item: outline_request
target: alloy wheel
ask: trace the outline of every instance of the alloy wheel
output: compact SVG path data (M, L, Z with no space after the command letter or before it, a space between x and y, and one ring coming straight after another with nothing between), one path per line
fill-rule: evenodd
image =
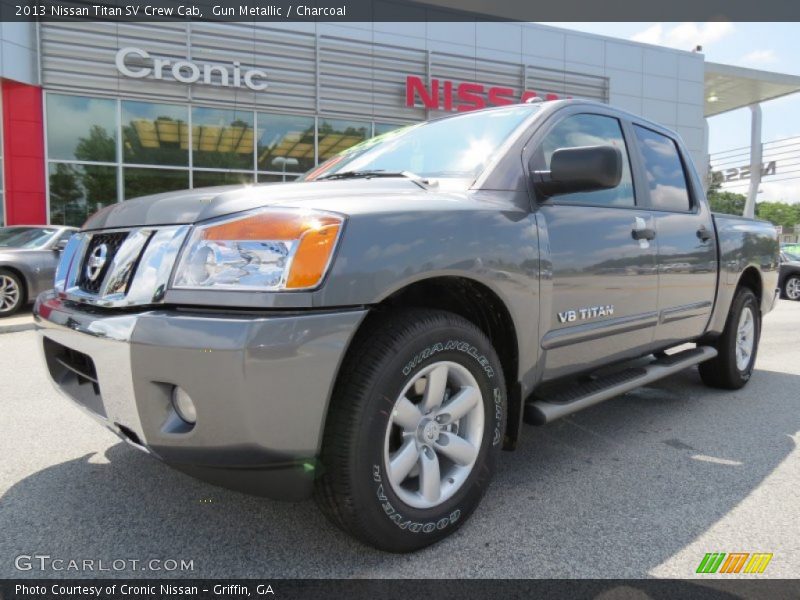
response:
M471 472L480 451L484 430L484 400L478 383L468 369L454 362L442 361L431 364L412 377L396 400L388 424L385 438L384 459L389 482L394 492L405 503L416 508L426 509L435 507L452 497L464 484Z
M14 310L19 302L21 293L17 281L9 275L0 274L0 313L10 312Z

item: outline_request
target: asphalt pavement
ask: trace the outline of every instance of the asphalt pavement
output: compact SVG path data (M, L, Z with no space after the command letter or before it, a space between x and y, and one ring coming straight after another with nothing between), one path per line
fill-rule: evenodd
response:
M53 391L41 363L35 331L0 334L0 577L179 576L206 577L500 577L693 578L705 552L766 552L774 555L762 577L793 577L800 573L800 340L800 303L782 301L766 319L754 378L743 391L727 392L703 387L695 368L544 427L525 426L518 451L503 454L496 480L470 521L446 541L412 555L391 555L363 547L329 524L311 501L287 504L227 491L194 480L167 467L118 440ZM28 562L18 556L44 556L62 560L128 561L124 570L101 573L69 570L21 570ZM192 571L143 571L137 562L151 559L192 561Z

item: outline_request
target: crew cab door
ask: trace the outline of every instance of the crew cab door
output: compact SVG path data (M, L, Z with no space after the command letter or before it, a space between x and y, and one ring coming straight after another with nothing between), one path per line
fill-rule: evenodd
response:
M658 298L659 320L655 333L654 343L664 345L686 341L703 333L710 317L716 292L718 266L717 261L717 239L711 212L703 199L699 181L687 156L681 151L680 146L666 131L657 131L643 124L633 123L632 128L638 158L641 162L641 196L651 210L655 224L658 265L659 294Z
M549 170L549 162L554 151L561 148L612 145L620 149L623 161L622 175L619 185L613 189L557 195L544 199L536 192L536 209L543 238L539 242L542 261L540 322L543 335L540 342L544 358L544 377L551 378L585 370L619 359L636 356L652 342L657 314L657 256L653 235L655 226L651 212L639 205L634 189L628 149L621 121L611 112L605 113L599 108L590 114L572 111L547 128L538 142L533 140L531 165L536 169Z

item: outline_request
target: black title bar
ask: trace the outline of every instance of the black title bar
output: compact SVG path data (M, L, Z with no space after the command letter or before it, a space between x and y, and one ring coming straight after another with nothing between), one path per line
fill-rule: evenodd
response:
M206 579L136 580L90 579L54 580L0 580L0 597L4 600L65 600L69 599L130 600L178 599L185 600L303 599L326 600L356 600L360 599L401 600L432 598L439 600L470 600L480 598L571 600L598 598L650 598L656 600L672 600L797 599L800 588L798 580L728 579L708 579L698 576L697 580L544 580L283 580L210 580Z
M242 0L143 0L0 0L0 21L166 21L175 20L284 22L288 21L361 22L378 21L389 22L484 21L498 20L517 21L644 21L800 21L800 3L783 0L702 0L671 0L667 2L644 2L640 0L457 0Z

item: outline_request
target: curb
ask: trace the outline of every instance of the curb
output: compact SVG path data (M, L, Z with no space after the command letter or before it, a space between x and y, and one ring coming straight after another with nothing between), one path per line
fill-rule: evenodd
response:
M21 323L23 324L5 325L0 325L0 334L11 333L15 333L24 331L35 330L35 323Z

